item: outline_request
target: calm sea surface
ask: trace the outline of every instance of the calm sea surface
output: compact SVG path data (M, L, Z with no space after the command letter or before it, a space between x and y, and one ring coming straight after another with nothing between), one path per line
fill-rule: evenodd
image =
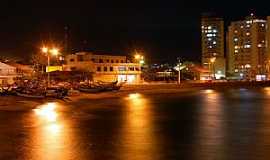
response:
M194 160L226 160L270 159L270 88L255 89L203 90L196 92L172 94L146 95L135 93L120 98L95 100L87 99L82 99L78 102L47 102L33 110L19 111L0 111L0 159L20 159L27 160L31 159L66 160L72 159L81 160L169 160L173 159Z

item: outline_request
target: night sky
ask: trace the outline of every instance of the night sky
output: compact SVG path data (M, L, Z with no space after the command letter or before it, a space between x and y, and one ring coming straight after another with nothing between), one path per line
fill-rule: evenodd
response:
M213 1L207 0L198 2L194 1L167 0L158 0L114 1L104 0L72 1L70 2L62 0L48 1L29 1L25 2L21 1L5 2L1 1L0 8L1 23L0 28L0 56L15 56L25 58L38 51L42 43L54 43L63 48L64 30L65 25L69 27L69 42L73 52L82 50L95 51L101 53L122 54L120 55L131 54L136 49L144 52L146 58L152 62L174 61L177 56L196 61L200 61L200 17L202 12L215 12L222 16L226 19L226 23L233 19L243 18L251 12L261 16L270 15L270 9L266 2L258 1L254 2L229 0L225 1Z

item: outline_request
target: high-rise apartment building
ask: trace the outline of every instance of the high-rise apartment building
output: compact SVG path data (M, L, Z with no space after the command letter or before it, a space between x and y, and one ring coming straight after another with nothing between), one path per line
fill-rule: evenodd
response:
M269 80L270 78L270 16L267 16L266 25L266 71L268 76L267 77Z
M203 15L201 19L201 38L202 60L202 64L205 68L209 69L209 76L205 75L204 79L210 79L214 78L216 79L220 79L225 76L225 68L224 45L224 22L222 18L211 15Z
M247 17L243 20L231 22L231 23L228 29L227 38L227 53L228 69L228 73L232 76L237 77L241 79L253 79L262 80L266 79L267 71L266 61L267 56L266 52L267 44L267 33L266 35L267 25L266 20L256 18L252 13L251 15Z

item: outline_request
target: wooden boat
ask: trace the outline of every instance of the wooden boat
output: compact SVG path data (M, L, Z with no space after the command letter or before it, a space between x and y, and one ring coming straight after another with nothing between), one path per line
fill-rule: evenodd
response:
M113 85L115 86L108 86L104 87L104 91L115 91L120 90L121 86L117 85Z
M62 88L47 88L45 92L45 96L48 97L59 98L63 98L67 96L68 94L68 89Z
M34 95L23 93L21 93L17 92L17 96L19 96L29 98L38 98L41 99L46 97L43 95Z
M104 89L102 88L89 88L79 87L79 91L81 92L92 93L98 93L104 91Z
M120 89L124 84L124 82L119 83L113 82L114 83L110 83L106 85L104 85L104 90L107 91L116 91L120 90Z

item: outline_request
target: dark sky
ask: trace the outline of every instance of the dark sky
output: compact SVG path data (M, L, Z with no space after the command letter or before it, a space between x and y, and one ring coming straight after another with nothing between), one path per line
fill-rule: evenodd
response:
M132 1L128 0L122 1L98 0L78 1L74 0L70 2L62 0L48 1L11 1L9 2L1 2L0 7L0 15L1 19L0 26L0 55L4 55L26 57L33 53L37 52L42 43L52 42L63 47L64 30L64 26L69 26L70 47L75 51L83 50L92 50L105 53L120 54L131 54L134 49L143 51L147 58L153 62L167 60L172 61L178 56L197 61L200 59L200 16L202 12L216 12L225 18L227 23L232 19L238 19L244 17L252 11L257 15L264 16L270 14L269 6L266 1L256 1L252 2L248 1L238 1L234 0L220 1L207 0L201 1L161 0L140 0Z

